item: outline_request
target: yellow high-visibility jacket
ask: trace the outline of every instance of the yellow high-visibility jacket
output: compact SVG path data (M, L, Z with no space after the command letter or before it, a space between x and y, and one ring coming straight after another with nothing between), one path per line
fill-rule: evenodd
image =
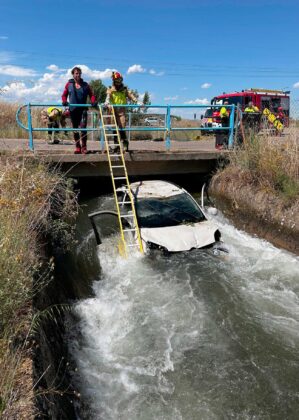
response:
M123 105L127 104L127 99L128 99L132 102L137 102L137 100L135 96L130 92L126 86L123 86L121 89L117 90L113 85L112 87L107 89L107 94L106 98L105 103L113 105Z
M220 118L225 118L229 117L229 113L226 107L224 105L220 110Z
M57 120L59 120L61 118L63 111L61 108L57 107L48 107L47 109L47 113L48 117L50 117L52 121Z
M259 112L259 108L253 105L252 107L248 106L245 108L244 112L254 113Z

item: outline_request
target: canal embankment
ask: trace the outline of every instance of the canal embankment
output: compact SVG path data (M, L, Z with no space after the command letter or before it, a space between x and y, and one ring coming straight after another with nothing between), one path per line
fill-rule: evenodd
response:
M287 205L285 201L275 195L248 184L240 177L238 173L228 172L223 172L214 176L210 185L210 193L216 205L233 224L238 228L260 238L264 238L274 245L299 255L299 200Z
M69 411L70 404L58 404L57 399L71 399L67 376L67 359L62 335L64 314L70 297L76 295L66 279L61 279L57 274L57 263L67 252L73 242L72 228L77 211L76 198L70 181L38 160L7 156L0 163L0 212L1 220L0 233L0 315L0 366L1 370L0 387L0 416L4 419L16 419L41 418L49 407L52 411L64 406L61 412ZM60 418L54 416L48 418Z
M89 229L85 229L78 243L71 232L77 210L73 207L76 202L72 187L65 178L35 159L15 159L8 155L1 163L1 220L6 222L2 223L1 248L1 273L3 278L2 287L5 292L2 309L8 305L1 327L1 360L2 372L7 372L1 379L1 408L4 418L30 418L38 415L50 418L72 418L80 400L80 392L72 384L71 375L75 370L65 339L65 332L68 328L66 319L71 312L72 303L93 295L94 291L90 289L91 280L100 278L100 267L94 263L98 261L93 240L84 236ZM282 157L272 151L267 154L257 153L261 146L254 145L255 152L246 149L231 154L230 165L212 175L209 191L220 209L240 228L270 241L274 244L299 255L298 249L298 175L297 156L291 148L283 150ZM183 183L185 188L191 187L190 179L180 176L172 180L179 184ZM203 183L199 182L191 189L198 192ZM86 216L79 224L88 223ZM86 188L78 183L83 193Z
M242 148L234 150L229 156L229 161L212 177L208 193L214 198L217 206L237 227L258 237L266 239L278 247L299 255L299 164L298 141L297 137L290 137L275 143L270 137L253 137L250 142L245 143Z

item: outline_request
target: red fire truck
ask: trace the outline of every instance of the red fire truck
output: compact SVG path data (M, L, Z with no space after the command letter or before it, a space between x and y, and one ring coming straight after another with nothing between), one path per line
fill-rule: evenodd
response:
M222 105L225 99L230 104L240 105L241 109L244 110L250 101L252 101L254 105L258 107L261 112L264 108L268 108L272 112L276 113L278 111L278 107L282 107L285 114L289 117L290 101L289 91L275 90L265 89L251 88L240 91L242 92L224 93L213 98L211 102L212 105Z
M266 107L271 113L278 114L278 108L281 106L287 122L289 118L290 108L290 91L274 90L258 88L251 88L240 91L242 92L224 93L215 97L211 101L211 105L217 106L221 106L224 102L224 101L228 101L229 105L239 105L242 111L244 111L250 101L253 102L253 105L257 106L261 113ZM215 111L213 117L215 122L218 122L219 116Z

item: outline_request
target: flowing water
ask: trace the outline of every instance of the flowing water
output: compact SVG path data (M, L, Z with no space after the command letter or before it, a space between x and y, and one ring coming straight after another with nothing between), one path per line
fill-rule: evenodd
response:
M215 218L230 252L229 256L217 257L199 250L166 256L158 253L146 257L132 256L127 261L118 257L112 239L105 240L98 255L102 269L101 277L93 282L94 296L75 305L79 320L69 343L79 369L74 378L85 403L80 419L170 419L298 419L299 413L299 258L237 230L220 215ZM84 241L93 241L91 229L85 232ZM89 207L96 207L94 201Z

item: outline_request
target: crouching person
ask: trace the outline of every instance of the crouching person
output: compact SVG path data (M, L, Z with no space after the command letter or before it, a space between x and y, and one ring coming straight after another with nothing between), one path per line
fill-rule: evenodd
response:
M48 126L48 139L47 139L49 144L57 144L61 141L58 138L58 132L51 130L54 128L60 128L60 126L65 129L66 125L66 119L67 111L65 111L61 108L57 107L47 107L49 108L44 108L41 112L41 118L42 122ZM65 135L67 135L67 131L65 131Z

